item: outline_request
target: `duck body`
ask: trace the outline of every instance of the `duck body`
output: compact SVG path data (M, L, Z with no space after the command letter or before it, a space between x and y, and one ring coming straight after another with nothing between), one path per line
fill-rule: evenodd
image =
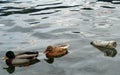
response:
M56 58L66 55L68 52L68 50L67 50L69 46L70 45L61 45L59 46L48 46L45 51L44 53L45 53L47 58Z
M34 60L38 59L36 58L39 54L39 52L28 52L20 53L15 55L13 51L8 51L6 54L5 59L6 63L9 67L10 65L19 66L26 66L32 64L30 63L35 61Z

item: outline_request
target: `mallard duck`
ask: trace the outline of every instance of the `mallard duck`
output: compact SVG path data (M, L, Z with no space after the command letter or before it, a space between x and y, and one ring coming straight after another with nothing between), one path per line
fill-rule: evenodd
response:
M45 51L44 53L45 53L47 58L55 58L63 56L67 54L68 52L68 50L67 50L69 46L70 45L62 45L58 46L48 46Z
M23 64L23 66L31 64L32 60L33 62L39 54L39 52L38 51L34 52L26 52L20 53L15 55L13 51L7 51L4 58L3 58L6 62L7 65L16 65L14 66L18 65L16 66L22 66Z

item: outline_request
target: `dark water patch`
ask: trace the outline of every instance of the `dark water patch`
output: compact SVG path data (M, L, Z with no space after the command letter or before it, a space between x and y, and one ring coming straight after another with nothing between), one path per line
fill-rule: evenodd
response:
M93 10L93 8L80 8L83 10Z
M54 5L58 5L62 4L61 1L60 3L56 3L48 4L43 4L35 6L35 7L42 6L47 6Z
M15 1L11 3L19 4L23 2L19 2L17 1L15 2Z
M37 24L41 22L30 22L32 23L28 23L31 24Z
M60 11L61 10L56 10L53 12L48 12L42 13L30 14L31 15L43 15L52 14Z
M44 10L51 9L55 9L62 8L66 8L77 7L81 5L75 5L73 6L60 6L52 7L48 7L44 8Z
M112 9L115 9L115 7L107 6L100 6L100 7Z
M112 2L114 0L96 0L99 1L108 2Z
M87 19L83 19L83 21L87 21L86 22L91 20L89 19L85 18Z
M19 7L4 7L2 8L9 9L23 9L25 8Z
M15 1L17 2L13 1L15 2L11 1L13 0L9 1L5 0L7 1L0 1L0 5L1 4L7 3L5 4L9 3L13 3L18 4L23 2L19 2Z
M2 41L1 43L0 41L0 45L3 45Z
M72 11L81 11L79 10L69 10Z
M19 14L23 12L19 10L20 11L3 11L1 15L0 13L0 16L7 16L13 14Z
M48 17L43 17L40 19L46 19L50 17Z
M82 32L76 31L71 32L74 33L80 33Z
M15 13L17 11L22 11L17 9L26 9L23 7L17 7L9 6L5 6L7 7L3 7L0 9L1 11L0 12L8 14L6 13L8 12L10 12L13 13L11 12ZM14 11L13 12L13 10L14 10Z
M8 1L0 1L0 3L11 3Z
M14 14L26 14L36 12L45 10L58 9L62 9L66 8L77 7L81 5L75 5L73 6L59 6L51 7L47 7L39 9L36 9L32 7L33 8L27 8L22 10L16 11L5 11L7 12L3 11L2 13L4 13L0 15L1 16L6 16Z
M7 9L5 8L0 8L0 13L4 11L5 10Z
M28 44L30 42L20 42L20 44Z

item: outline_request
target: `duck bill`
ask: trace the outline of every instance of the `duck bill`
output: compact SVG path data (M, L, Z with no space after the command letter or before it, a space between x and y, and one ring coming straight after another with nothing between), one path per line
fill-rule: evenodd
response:
M1 60L5 60L9 59L5 56L1 58L3 59Z

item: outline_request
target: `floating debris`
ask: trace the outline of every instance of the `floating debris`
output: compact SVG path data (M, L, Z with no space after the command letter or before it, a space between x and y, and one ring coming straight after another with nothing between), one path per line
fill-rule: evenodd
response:
M113 57L116 56L117 52L116 48L115 50L117 43L114 41L104 41L99 40L95 41L92 41L91 44L92 45L98 49L102 52L103 52L105 56Z
M91 44L97 47L112 48L116 48L117 44L115 41L108 41L96 40L97 41L92 41Z

